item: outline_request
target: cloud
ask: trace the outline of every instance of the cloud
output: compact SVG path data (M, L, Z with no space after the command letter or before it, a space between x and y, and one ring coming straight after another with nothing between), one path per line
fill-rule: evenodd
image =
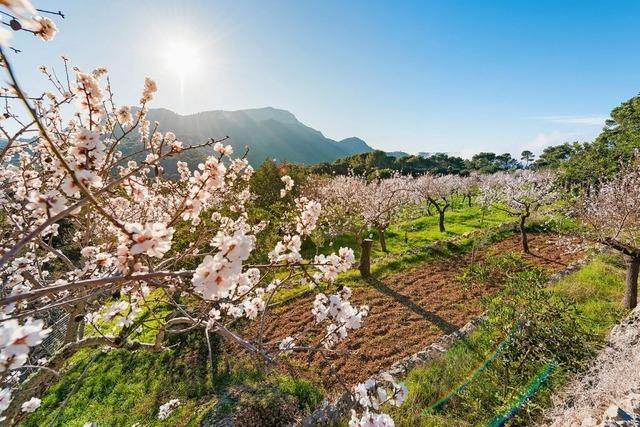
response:
M591 126L604 126L605 122L608 118L608 116L600 115L561 115L557 116L550 116L538 117L538 119L558 124L570 125Z
M568 131L558 130L554 130L547 132L541 132L537 134L529 141L520 147L519 150L530 150L534 152L541 152L545 148L549 146L562 144L566 142L581 141L589 141L594 139L600 131L597 129L583 129Z
M554 130L549 132L543 132L539 133L526 144L526 147L531 150L532 149L541 149L551 145L556 145L561 144L565 142L572 141L579 139L580 134L577 132L570 132Z

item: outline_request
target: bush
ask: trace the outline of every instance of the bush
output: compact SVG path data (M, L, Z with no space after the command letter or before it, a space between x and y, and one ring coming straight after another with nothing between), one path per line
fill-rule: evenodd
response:
M467 287L471 287L479 285L496 285L501 283L512 275L525 269L527 265L523 257L519 254L511 252L507 252L497 256L489 256L482 262L474 263L465 268L463 272L457 279L460 283Z

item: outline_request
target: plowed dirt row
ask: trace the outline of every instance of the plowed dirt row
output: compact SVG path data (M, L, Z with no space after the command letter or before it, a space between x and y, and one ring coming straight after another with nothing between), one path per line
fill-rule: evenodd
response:
M497 292L497 286L475 287L471 290L465 289L456 279L471 261L471 253L451 259L428 262L419 267L378 280L369 280L369 287L357 290L351 300L358 306L365 304L370 306L370 313L364 320L362 328L351 332L348 340L337 346L335 354L328 355L314 354L309 367L306 355L297 360L300 370L297 374L322 382L328 391L340 389L340 384L351 386L390 366L396 361L423 349L441 337L461 327L482 312L481 298ZM265 330L266 340L275 344L287 336L322 336L324 330L315 324L311 311L313 295L279 308L269 315ZM533 233L530 237L531 255L524 256L528 262L546 269L551 273L556 272L583 257L585 253L570 253L557 244L558 236ZM476 253L476 261L486 257L507 252L521 253L521 244L518 237L511 237Z

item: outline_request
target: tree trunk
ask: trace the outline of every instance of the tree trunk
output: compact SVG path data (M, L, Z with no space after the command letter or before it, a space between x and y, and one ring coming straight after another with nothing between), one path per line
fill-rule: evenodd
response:
M80 322L75 320L73 315L71 315L68 320L65 334L63 343L66 344L76 341L78 336L79 326Z
M627 264L626 283L624 301L625 308L631 309L635 308L637 304L638 284L638 278L640 267L640 257L625 256L625 259Z
M382 251L384 252L388 252L387 249L386 245L385 230L378 230L379 232L379 239Z
M370 239L364 239L361 244L361 252L359 269L362 277L365 278L370 276L371 251L373 241Z
M439 231L441 232L445 232L445 209L441 209L443 210L439 210Z
M472 206L472 197L470 194L466 196L468 196L468 207L471 208Z
M528 241L528 239L525 227L525 223L528 216L529 215L522 215L520 218L520 230L523 248L524 253L529 254L530 252Z
M66 344L74 342L78 339L81 323L83 319L83 315L86 304L86 300L80 300L70 308L72 308L69 314L66 330L63 343Z

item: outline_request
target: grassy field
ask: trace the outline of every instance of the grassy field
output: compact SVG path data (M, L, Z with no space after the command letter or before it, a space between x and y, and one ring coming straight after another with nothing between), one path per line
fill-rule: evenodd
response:
M402 254L411 249L427 245L439 240L444 240L452 237L461 236L466 233L489 228L501 223L515 220L502 211L494 209L484 212L475 202L470 208L460 200L456 199L452 208L446 212L446 232L440 232L438 228L438 214L429 216L425 213L421 215L416 215L412 218L403 220L393 225L385 232L388 254ZM353 236L343 235L335 238L332 245L326 245L318 250L322 253L329 253L337 248L345 246L353 248L357 255L360 249ZM381 250L377 231L371 229L364 237L371 237L375 241L372 251L372 259L378 259L389 255ZM307 248L309 254L315 253L315 247Z
M260 415L278 417L281 410L306 411L319 405L323 392L308 382L288 376L271 375L249 361L230 360L219 353L217 358L218 372L211 373L206 344L201 334L182 334L179 342L172 343L170 349L162 352L115 350L82 350L68 361L60 381L50 387L42 398L42 407L18 425L25 426L82 426L87 422L97 422L99 426L130 426L137 422L145 426L198 426L205 417L220 419L233 410L238 400ZM176 397L182 403L167 420L159 420L157 416L159 406Z
M562 358L563 346L558 346L550 357L536 359L529 355L529 359L517 367L518 371L507 376L508 359L498 350L508 332L489 321L482 325L467 338L457 343L441 357L424 366L411 371L405 380L409 388L409 397L405 405L394 413L397 426L474 426L495 425L501 415L513 415L508 425L527 425L539 416L541 409L549 405L551 394L575 374L576 367L554 362ZM568 327L564 332L568 341L584 344L584 351L572 361L582 367L613 325L624 316L625 310L620 307L624 286L624 267L617 256L601 255L582 269L548 288L545 292L547 300L540 303L549 305L553 300L568 316L560 318L551 316L541 308L544 315L538 327L542 329L548 328L550 334L561 334L555 328ZM536 311L535 300L526 310ZM579 327L560 324L577 322ZM516 415L509 413L518 407ZM532 397L528 403L524 403L527 397ZM544 342L551 347L554 343Z

